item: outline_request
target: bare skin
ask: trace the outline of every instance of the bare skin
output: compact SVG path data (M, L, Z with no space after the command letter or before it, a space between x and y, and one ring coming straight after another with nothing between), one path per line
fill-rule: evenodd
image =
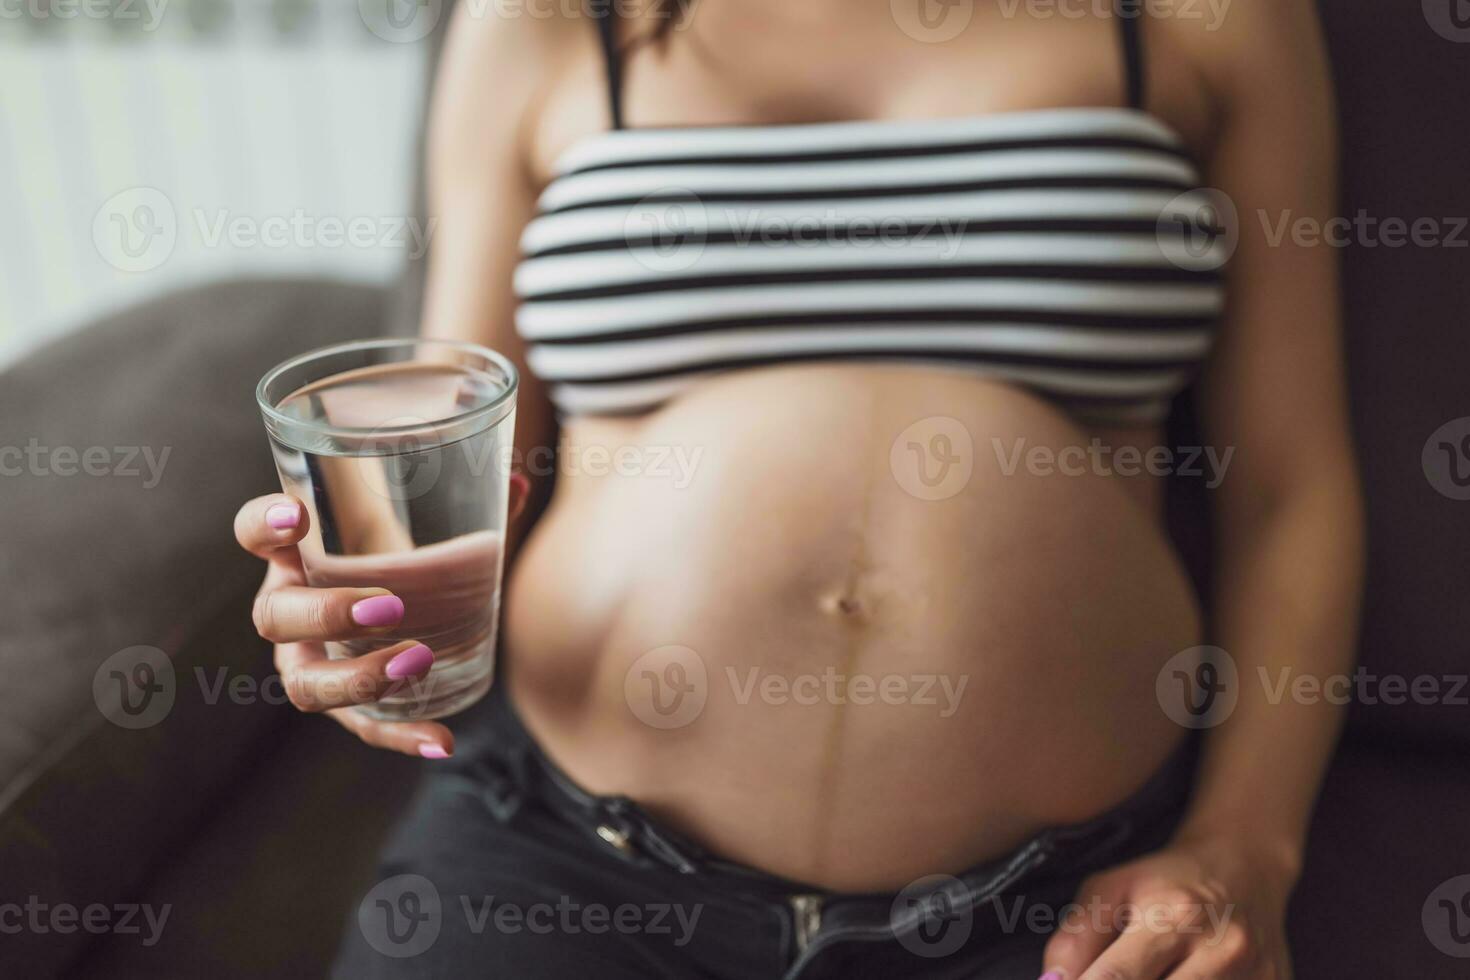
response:
M626 793L720 854L835 890L884 890L998 855L1041 826L1083 819L1118 803L1146 779L1184 734L1159 711L1153 683L1164 660L1205 638L1230 650L1244 676L1285 667L1319 676L1349 670L1361 567L1360 506L1342 393L1334 258L1327 249L1267 245L1256 220L1243 220L1226 324L1200 390L1208 444L1236 452L1215 499L1220 557L1213 596L1192 595L1161 525L1161 488L1146 476L1005 474L998 456L1016 446L1159 445L1159 431L1089 432L1026 393L961 373L897 366L797 366L729 374L639 420L575 419L559 432L512 328L516 240L560 152L609 125L594 29L580 18L478 20L461 9L442 62L430 135L431 204L439 217L423 331L488 343L518 360L525 376L516 439L522 452L561 445L556 489L533 467L527 537L508 583L506 636L515 702L556 762L593 791ZM947 44L922 44L897 29L888 2L703 2L688 28L665 41L637 43L649 25L635 22L624 103L632 126L937 117L1121 102L1121 75L1113 24L1101 18L1005 16L1002 6L976 3L971 25ZM1056 933L1046 963L1075 977L1285 977L1291 968L1281 931L1313 798L1339 725L1333 708L1268 702L1247 686L1231 721L1210 733L1203 775L1184 827L1166 850L1086 883L1078 899L1179 910L1192 904L1233 909L1224 935L1093 926ZM1334 198L1331 109L1316 27L1305 0L1239 0L1214 32L1192 19L1157 17L1147 23L1151 111L1174 128L1241 210L1328 217ZM934 416L957 419L973 442L973 472L962 490L942 500L920 500L898 475L890 450L908 426ZM659 728L640 718L639 658L672 644L695 652L707 674L704 710L681 727ZM300 623L337 621L351 599L294 587L257 619L287 673L323 669ZM919 702L855 704L853 678L922 675L965 685L950 714ZM702 452L686 485L646 474L588 473L593 448ZM268 499L248 504L237 529L251 550L276 560L265 593L290 583L293 534L262 528ZM335 712L368 741L402 751L453 751L448 730L431 722L390 727ZM752 675L788 683L833 672L843 696L783 701L746 686Z
M627 432L626 423L578 424L570 461L601 444L699 452L689 485L653 474L571 479L522 552L509 593L508 638L513 650L538 650L518 660L511 685L530 726L569 773L595 791L627 793L720 852L795 879L851 891L898 889L928 868L960 869L1015 845L1040 826L1080 820L1118 802L1152 772L1184 733L1159 711L1149 679L1169 656L1198 642L1200 629L1192 595L1149 510L1109 476L1006 473L1012 447L1077 445L1087 434L1031 396L965 375L890 366L774 369L712 382ZM698 717L672 731L646 725L644 700L674 693L634 679L635 712L623 702L628 675L647 652L672 643L695 651L707 676L707 702ZM917 498L906 445L895 469L890 449L909 427L937 417L956 419L970 439L972 474L959 492L940 501ZM847 685L885 683L905 688L886 699L844 697ZM570 590L585 615L558 618ZM810 691L800 700L783 692L804 682ZM829 670L835 695L815 688Z

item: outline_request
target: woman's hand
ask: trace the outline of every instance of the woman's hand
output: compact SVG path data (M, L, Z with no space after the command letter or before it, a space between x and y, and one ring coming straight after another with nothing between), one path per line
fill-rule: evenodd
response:
M1285 909L1297 875L1289 864L1255 850L1240 838L1209 837L1177 840L1163 850L1086 880L1075 900L1077 908L1068 915L1045 948L1046 980L1289 980L1292 971L1285 936Z
M258 634L274 643L274 663L290 701L301 711L326 713L369 745L433 759L447 758L453 753L454 737L445 725L426 721L383 722L350 709L355 705L370 703L427 674L434 661L433 650L412 640L399 640L369 654L350 659L328 659L326 641L364 641L394 633L405 617L404 601L383 588L309 588L297 546L309 529L309 515L298 499L282 494L270 494L247 502L235 517L235 534L242 547L270 564L254 605L253 617ZM517 473L510 481L510 517L516 517L526 500L527 481Z

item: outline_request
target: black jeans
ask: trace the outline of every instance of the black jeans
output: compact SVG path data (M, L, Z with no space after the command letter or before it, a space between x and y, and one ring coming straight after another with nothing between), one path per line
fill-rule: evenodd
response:
M433 770L384 853L378 884L364 897L347 928L334 975L343 978L467 978L629 980L704 978L899 978L1037 980L1046 939L1085 876L1163 845L1187 802L1196 752L1193 740L1124 805L1086 824L1045 830L1009 856L954 875L933 875L894 895L835 894L722 860L658 824L626 797L595 797L576 786L542 754L497 683L496 690L458 725L456 759Z

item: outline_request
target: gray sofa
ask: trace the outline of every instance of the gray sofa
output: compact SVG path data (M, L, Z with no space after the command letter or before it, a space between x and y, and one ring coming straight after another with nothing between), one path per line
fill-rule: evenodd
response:
M261 574L260 563L239 552L229 532L229 516L243 497L277 484L252 397L254 381L273 363L306 347L385 331L391 301L385 290L321 282L236 282L193 291L133 309L27 359L0 380L0 445L106 448L114 464L106 475L26 475L4 481L1 664L14 681L0 691L0 902L86 905L143 902L172 905L161 942L145 947L145 935L27 930L0 938L0 976L199 976L321 975L357 886L372 874L372 850L413 785L414 761L364 748L325 720L300 718L273 695L269 649L252 634L247 605ZM161 648L173 662L173 702L162 721L139 728L122 728L100 709L93 684L108 658L139 645ZM155 476L139 458L125 461L134 447L151 450Z
M266 697L212 697L218 677L266 679L270 653L250 632L248 608L261 568L233 546L229 520L240 501L276 482L251 397L255 379L282 356L335 340L410 329L421 271L412 267L392 291L324 282L231 282L159 299L57 343L0 374L0 445L169 451L156 486L140 476L25 474L0 479L0 903L171 906L162 935L50 930L0 935L0 977L316 977L324 974L339 932L372 874L372 853L412 788L420 763L361 747L325 720L299 717ZM1446 680L1470 674L1470 602L1466 602L1470 504L1441 495L1425 476L1420 451L1437 427L1470 413L1470 249L1347 249L1348 357L1373 537L1361 656L1370 673ZM1291 925L1300 978L1467 976L1467 964L1436 946L1455 939L1428 898L1445 880L1470 873L1470 707L1442 700L1435 704L1358 704L1326 787ZM1345 161L1343 213L1407 218L1470 215L1470 152L1458 103L1470 80L1470 48L1430 31L1417 3L1323 0L1323 13L1339 79ZM126 729L103 715L94 683L117 652L140 645L163 649L174 664L173 706L158 724ZM1170 508L1181 545L1204 577L1209 548L1200 487L1180 481ZM1189 439L1187 411L1177 437Z

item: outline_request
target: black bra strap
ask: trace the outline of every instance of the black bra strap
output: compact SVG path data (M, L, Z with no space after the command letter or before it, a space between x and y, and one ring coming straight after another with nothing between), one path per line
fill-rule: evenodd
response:
M603 50L612 128L619 131L624 128L622 108L622 62L617 40L616 25L617 14L613 5L608 3L598 3L594 1L589 6L591 15L597 24Z
M1143 0L1119 0L1116 16L1119 23L1126 83L1127 103L1130 108L1145 109L1146 91L1146 74L1142 45L1142 23L1146 10Z

